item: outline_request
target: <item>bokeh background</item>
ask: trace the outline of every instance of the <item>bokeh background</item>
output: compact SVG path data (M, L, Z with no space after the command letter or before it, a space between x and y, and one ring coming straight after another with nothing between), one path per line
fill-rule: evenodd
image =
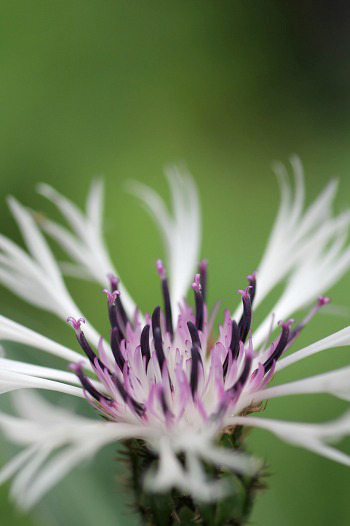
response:
M5 195L12 193L29 206L54 215L49 205L34 192L37 182L47 181L82 205L92 176L103 175L106 183L106 234L112 255L128 287L145 311L159 302L159 286L153 262L163 254L158 234L135 200L124 191L125 180L138 178L168 196L162 169L168 163L185 161L197 181L202 201L204 233L202 255L210 260L210 305L220 298L227 307L238 300L232 293L244 283L244 277L258 265L278 204L278 189L269 165L275 158L288 162L288 155L298 152L305 165L309 202L334 174L341 177L341 189L336 203L338 211L350 204L350 74L349 5L345 2L301 2L187 1L165 2L124 0L14 1L0 5L0 154L1 231L19 241L19 234L5 206ZM350 524L349 469L287 445L264 431L252 431L249 441L251 450L266 459L270 467L269 489L258 497L251 521L255 526L346 525ZM124 499L120 478L123 469L112 461L117 449L111 446L59 484L28 516L21 515L8 500L9 484L0 488L1 524L26 526L97 525L137 525ZM265 416L316 422L332 418L344 411L346 404L323 395L270 401ZM71 346L72 333L51 316L26 305L2 288L0 294L0 312ZM325 336L349 324L349 275L330 292L336 306L346 307L343 316L323 315L302 335L300 345ZM280 380L294 379L349 363L349 348L321 354L282 372ZM74 296L101 331L106 330L105 306L96 285L69 280ZM33 361L39 359L33 350L6 345L7 354ZM14 452L12 447L1 440L0 458L1 464ZM72 401L55 395L58 404L71 405ZM350 451L350 441L340 444L344 451ZM1 407L6 409L9 400L2 398ZM90 411L76 403L77 410Z

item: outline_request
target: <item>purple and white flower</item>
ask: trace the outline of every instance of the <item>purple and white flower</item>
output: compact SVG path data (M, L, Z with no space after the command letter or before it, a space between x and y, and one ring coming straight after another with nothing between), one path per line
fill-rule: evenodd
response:
M103 187L101 181L93 182L84 212L49 186L41 184L39 191L54 203L67 221L69 229L47 219L36 222L32 213L11 197L9 205L23 236L27 251L0 235L0 282L21 298L38 307L50 311L72 326L79 344L70 349L0 315L0 340L17 342L54 355L66 362L61 370L26 363L4 357L0 357L0 393L11 392L18 417L0 412L0 429L9 440L23 449L0 470L0 483L13 478L11 497L24 509L31 507L68 472L108 443L129 438L141 438L159 458L157 471L146 474L144 483L150 490L163 491L176 487L198 499L209 500L220 498L226 490L223 483L207 479L202 461L252 475L261 467L260 461L242 452L218 448L215 440L225 429L240 425L266 429L288 442L350 466L350 457L331 446L329 442L350 434L350 411L333 422L317 424L278 421L252 416L265 400L290 395L313 393L326 393L350 401L350 366L274 387L268 386L278 371L321 351L350 344L350 326L296 352L298 334L329 301L323 295L350 267L350 248L347 244L350 210L334 217L331 210L337 186L333 180L312 204L304 211L304 183L301 163L295 156L291 161L295 179L295 191L291 188L285 168L279 164L276 169L281 189L281 204L265 253L256 273L249 274L247 289L238 291L241 304L233 315L229 304L219 329L215 330L217 308L209 314L206 302L208 269L206 260L198 264L201 232L200 209L195 185L189 174L173 169L167 173L173 204L171 214L157 193L140 183L130 183L130 190L139 198L154 218L164 240L167 265L158 260L156 264L162 290L162 305L142 314L126 290L104 244L102 232ZM103 287L109 320L109 338L106 342L85 318L67 290L62 273L95 281ZM31 389L51 390L86 399L93 409L90 419L49 403ZM286 280L285 289L269 315L257 329L252 330L252 313L276 285ZM57 242L70 258L70 263L57 264L41 230ZM290 318L297 310L309 306L309 315L295 322ZM184 299L191 285L193 294L190 304ZM178 460L181 452L186 462Z

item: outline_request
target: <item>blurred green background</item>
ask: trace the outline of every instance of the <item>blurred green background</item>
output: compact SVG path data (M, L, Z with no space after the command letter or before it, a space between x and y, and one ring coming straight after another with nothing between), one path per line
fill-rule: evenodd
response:
M171 162L186 162L196 179L202 199L204 233L202 255L210 260L210 305L220 298L227 307L237 300L232 293L244 283L244 276L258 265L278 204L278 189L269 166L275 158L286 161L292 152L300 154L305 166L309 200L313 199L332 175L341 175L341 191L337 200L338 211L350 203L350 72L349 7L345 2L319 3L308 2L178 1L14 1L0 5L0 148L1 232L18 240L18 232L5 206L5 196L11 193L33 208L52 213L50 206L34 192L37 182L47 181L82 205L92 176L102 174L106 183L106 234L112 255L127 286L144 310L150 310L159 300L159 285L153 262L164 253L156 230L133 198L122 189L127 178L139 179L168 196L161 168ZM258 497L251 521L257 526L350 524L349 469L287 445L266 432L252 431L249 442L252 450L267 460L270 468L269 489ZM9 484L0 488L1 524L29 526L96 525L110 526L136 524L125 502L118 476L123 470L109 460L115 456L115 447L109 447L87 466L79 468L54 490L27 516L20 515L8 500ZM323 395L270 401L265 416L316 422L332 418L344 411L346 404ZM51 316L28 306L1 288L0 312L71 346L71 333ZM281 382L334 368L349 363L348 348L320 354L280 374ZM102 332L107 324L98 286L69 281L75 297ZM323 315L303 334L300 345L327 335L349 324L348 318L330 315ZM336 305L350 307L349 275L330 292ZM7 354L35 362L36 352L8 346ZM1 441L0 460L2 464L14 449ZM62 397L56 397L63 406L73 402ZM343 451L350 451L350 442L343 441Z

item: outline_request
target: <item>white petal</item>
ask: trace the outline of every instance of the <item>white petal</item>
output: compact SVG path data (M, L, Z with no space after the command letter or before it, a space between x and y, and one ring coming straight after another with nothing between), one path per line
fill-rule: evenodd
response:
M33 388L51 390L67 394L84 398L83 389L69 385L59 382L13 372L0 370L0 394L13 391L18 389L29 388Z
M296 352L284 358L277 362L276 368L276 372L305 358L312 355L327 349L344 346L350 345L350 326L335 333Z
M66 229L52 221L42 220L42 227L63 249L77 263L85 267L84 277L88 275L104 287L109 285L107 275L111 273L120 277L111 260L104 242L101 229L103 208L102 204L103 194L102 181L93 182L87 201L87 216L71 201L46 184L39 185L38 191L54 203L72 228L74 235ZM129 317L133 316L135 309L135 304L121 281L119 287L122 295L123 305Z
M293 155L291 162L295 180L295 192L291 191L287 171L283 165L276 163L275 168L281 191L281 198L280 207L263 257L258 267L258 286L255 301L256 308L272 289L276 285L297 265L301 264L310 251L312 243L320 236L331 214L331 208L337 189L337 181L331 181L315 201L303 212L304 197L305 189L302 164L297 157Z
M174 167L166 171L171 192L172 202L172 215L168 212L164 202L155 191L138 182L130 182L128 186L129 190L142 201L146 209L154 220L162 235L165 247L166 257L169 268L169 276L173 315L177 319L178 304L184 298L196 272L199 256L201 236L200 209L197 191L193 180L189 174Z
M27 509L32 506L55 484L64 477L67 473L86 459L90 460L97 451L106 444L122 439L131 437L147 439L157 437L157 432L150 427L127 424L105 423L81 417L61 408L53 406L34 393L28 391L29 400L21 393L15 393L16 404L21 412L27 414L27 419L15 417L0 413L0 427L8 439L17 444L28 446L0 471L0 481L3 482L17 473L14 480L11 495L22 509Z
M249 395L243 396L236 411L238 412L252 402L257 403L263 400L292 395L319 393L327 393L338 397L345 400L350 400L350 366L337 370L317 375L311 377L265 389Z
M350 456L347 455L329 446L325 442L339 440L343 437L350 434L350 412L346 412L340 419L334 421L321 424L310 424L291 422L283 422L274 420L255 417L234 417L230 422L231 425L235 425L252 426L270 431L286 442L295 446L303 447L321 455L350 467Z
M30 252L41 267L52 279L55 282L61 285L62 281L60 272L49 248L39 229L34 221L31 213L27 210L13 197L8 197L8 203L20 229L27 246Z
M92 181L90 191L87 198L86 207L87 216L94 227L96 231L102 233L103 204L104 200L104 184L101 178Z
M17 323L5 317L0 315L0 341L13 341L27 345L54 355L66 360L76 363L77 362L82 361L86 367L90 367L88 359L84 356L53 341L48 338Z
M2 358L0 358L0 370L5 371L13 372L36 377L56 380L65 382L70 383L76 385L80 385L79 381L75 374L69 372L51 368L34 365L23 362Z

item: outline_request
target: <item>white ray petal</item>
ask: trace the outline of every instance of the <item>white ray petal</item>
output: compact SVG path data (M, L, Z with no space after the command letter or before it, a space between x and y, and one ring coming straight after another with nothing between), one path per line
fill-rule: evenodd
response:
M16 373L43 378L60 381L80 386L80 382L76 376L76 375L70 372L52 368L46 367L30 364L24 362L12 360L4 358L0 358L0 369L3 371L15 372Z
M46 184L39 184L38 189L39 193L49 199L57 207L75 234L60 225L44 218L41 219L41 226L46 233L53 238L72 259L85 268L85 274L105 287L109 286L107 275L111 273L121 278L111 260L103 238L102 228L103 198L103 186L101 181L94 181L91 187L86 206L87 212L86 216L74 203ZM135 309L135 304L122 282L118 285L122 295L123 305L129 317L133 316Z
M164 202L157 193L144 184L132 181L128 185L128 190L140 199L160 230L164 242L167 262L169 269L169 280L173 314L176 320L178 312L178 304L184 298L196 272L199 256L201 236L200 213L200 206L197 191L192 177L185 171L181 171L174 166L166 172L171 192L172 202L172 214L169 213Z
M29 392L30 402L29 420L12 416L0 412L0 427L7 438L17 444L21 444L27 447L0 470L0 481L2 482L15 475L11 493L12 497L22 509L27 509L32 506L70 471L85 460L90 460L98 450L108 443L131 437L142 438L153 438L158 435L152 428L139 425L108 423L93 420L78 416L67 410L53 406L34 393ZM16 406L21 409L21 413L27 413L27 408L22 407L26 399L22 393L15 393Z
M276 326L279 320L285 320L298 310L304 307L314 301L335 283L339 280L350 267L350 248L343 248L344 240L344 227L341 231L336 233L334 238L330 247L325 248L324 244L321 244L310 252L292 274L284 291L271 312L275 317L274 325ZM254 333L254 342L255 346L259 346L264 340L270 328L271 322L271 315L270 313Z
M324 350L339 347L350 345L350 326L349 326L329 336L293 353L277 362L276 367L276 372L285 368L301 360Z
M60 382L45 379L9 371L0 370L0 394L13 391L18 389L29 388L33 388L50 390L60 392L74 396L80 397L84 397L83 389Z
M62 345L57 343L52 340L5 317L0 315L0 341L13 341L27 345L54 355L68 361L75 362L75 363L80 361L84 363L84 366L90 368L90 362L85 356Z
M296 265L301 264L305 256L307 256L315 239L320 236L331 215L331 209L337 189L337 181L331 181L323 191L307 209L303 211L305 188L302 164L297 157L293 156L290 161L292 166L295 183L295 191L293 192L288 181L288 174L286 168L281 163L276 163L274 168L280 185L281 199L279 210L264 254L258 268L258 286L255 301L256 308L266 296Z
M89 219L92 225L94 225L94 229L102 235L102 222L103 214L104 192L104 181L100 178L92 181L90 190L87 198L86 205L86 212Z
M350 467L350 456L343 453L328 445L327 443L336 440L340 440L341 438L350 434L350 412L347 412L340 418L334 421L320 424L311 424L292 422L279 421L255 417L235 417L230 420L230 425L237 425L250 426L268 430L276 435L284 441L292 445L304 448Z
M249 395L242 396L237 408L237 413L251 403L257 403L264 400L292 395L319 393L327 393L338 397L345 400L350 401L350 366L337 370L317 375L304 379L283 384L273 387L267 388Z
M23 237L30 252L45 272L51 277L52 281L60 285L62 284L61 275L52 254L47 245L30 212L23 207L14 197L8 197L8 203L12 213L15 218L20 229Z

